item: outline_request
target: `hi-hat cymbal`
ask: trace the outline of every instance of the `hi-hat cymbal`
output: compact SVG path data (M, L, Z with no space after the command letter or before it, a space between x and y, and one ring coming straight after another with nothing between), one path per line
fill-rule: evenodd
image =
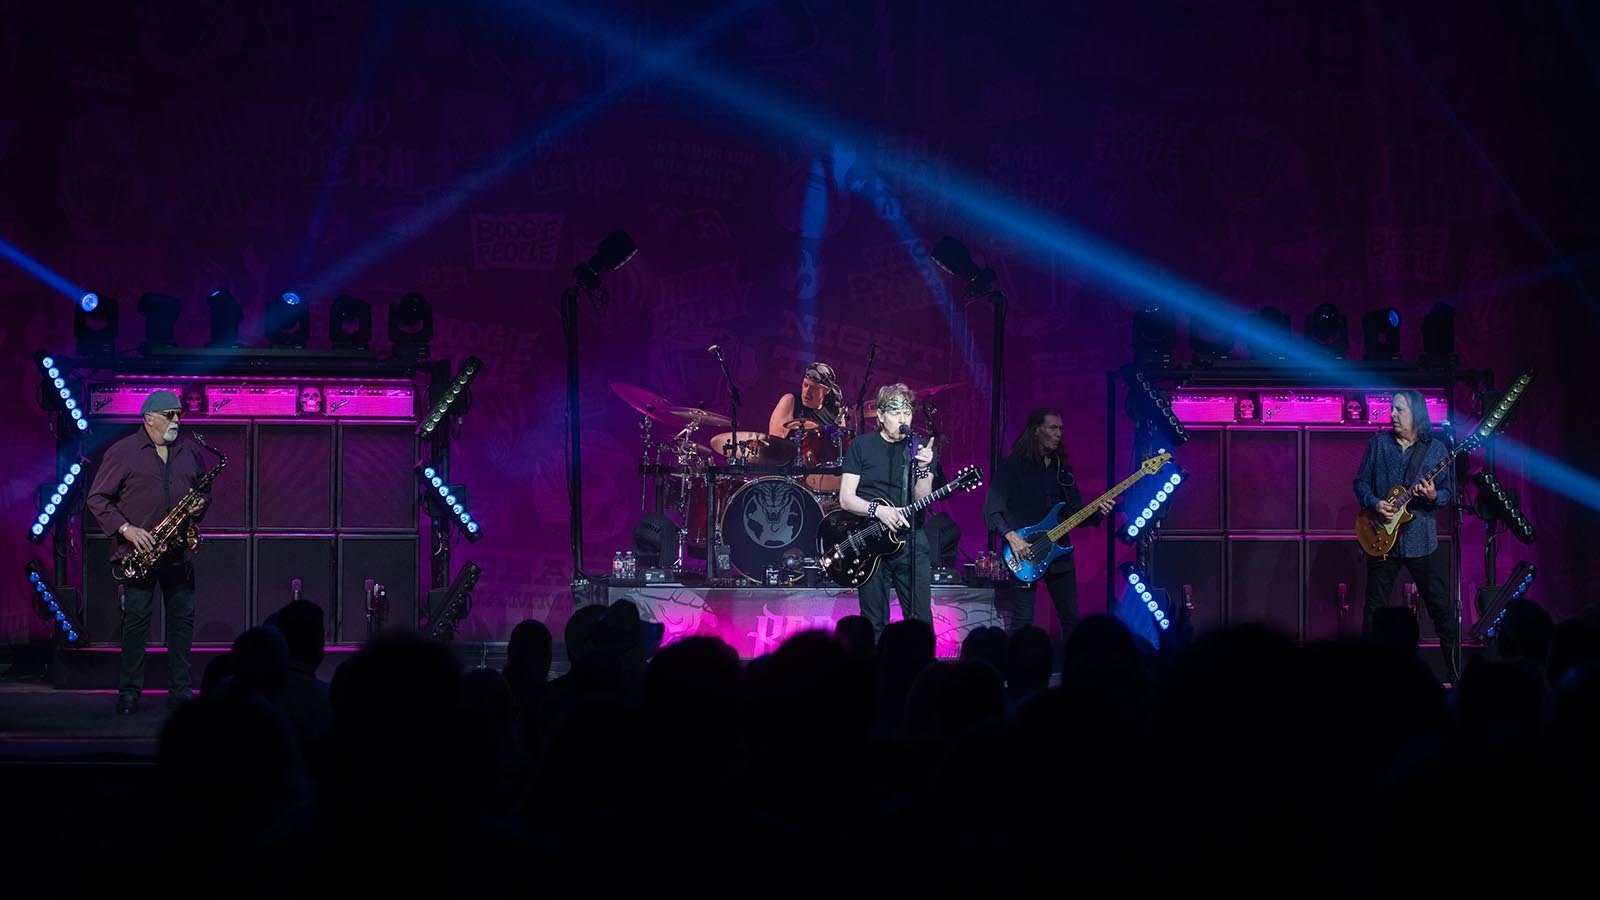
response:
M727 458L740 458L749 464L772 465L787 465L795 459L796 449L791 442L757 431L739 431L736 437L734 432L719 433L711 439L711 447L714 454Z
M819 430L820 426L816 421L810 420L795 419L785 423L783 427L787 431L792 431L798 429L803 429L809 431Z
M667 412L676 406L665 398L641 387L621 382L612 382L610 386L614 393L631 407L654 420L666 423L675 421Z

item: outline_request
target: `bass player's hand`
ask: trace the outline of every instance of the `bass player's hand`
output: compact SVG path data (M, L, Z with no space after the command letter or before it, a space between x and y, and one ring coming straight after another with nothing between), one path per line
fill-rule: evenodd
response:
M1032 558L1032 552L1029 543L1025 540L1015 531L1011 531L1006 534L1006 539L1013 553L1017 558L1026 560Z
M144 552L150 550L154 545L154 540L150 532L136 526L129 524L120 531L124 538L130 542L137 551Z

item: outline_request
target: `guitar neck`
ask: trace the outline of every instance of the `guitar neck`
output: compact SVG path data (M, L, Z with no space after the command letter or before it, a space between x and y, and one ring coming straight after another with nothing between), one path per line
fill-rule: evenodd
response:
M938 489L933 491L927 496L919 500L914 501L904 508L908 514L919 512L933 503L943 499L953 493L958 487L957 482L951 482Z
M1117 484L1049 531L1048 536L1052 542L1058 541L1072 529L1080 525L1090 517L1098 512L1097 508L1101 503L1115 498L1145 476L1146 472L1141 467Z
M1424 476L1417 481L1432 481L1451 464L1454 458L1464 449L1468 449L1466 444L1449 451L1443 459ZM1395 505L1399 506L1407 505L1415 496L1416 483L1406 486L1406 490Z

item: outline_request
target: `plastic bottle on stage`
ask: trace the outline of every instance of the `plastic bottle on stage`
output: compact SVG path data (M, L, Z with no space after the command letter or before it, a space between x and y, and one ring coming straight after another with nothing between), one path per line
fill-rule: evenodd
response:
M611 574L614 579L620 579L624 578L624 568L622 551L615 551L613 555L613 560Z
M621 559L622 577L629 580L637 578L637 561L633 551L623 551Z

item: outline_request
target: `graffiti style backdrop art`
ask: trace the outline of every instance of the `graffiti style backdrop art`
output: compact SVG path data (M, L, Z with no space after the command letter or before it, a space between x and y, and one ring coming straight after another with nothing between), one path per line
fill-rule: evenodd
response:
M0 76L12 87L0 112L0 239L77 285L123 300L122 351L133 353L143 334L132 305L143 290L184 297L179 342L199 347L208 336L203 297L225 286L243 301L252 340L269 297L291 288L312 300L314 344L326 347L327 301L345 292L373 302L381 336L388 303L416 289L436 308L434 355L487 362L455 446L455 479L468 485L488 537L458 554L485 568L464 638L500 640L525 616L561 627L571 608L564 455L564 350L557 305L571 269L613 228L629 230L641 252L607 280L605 300L580 305L585 550L591 571L626 543L640 504L638 418L608 387L626 381L678 402L729 411L712 344L723 346L745 399L740 423L757 427L813 359L832 363L853 395L875 341L874 383L959 384L938 398L944 458L957 464L987 460L992 309L933 267L928 249L945 233L961 237L1010 298L1003 444L1035 404L1064 407L1073 462L1090 488L1106 471L1105 372L1130 361L1128 334L1144 274L1175 279L1235 304L1241 316L1272 303L1295 318L1328 301L1349 315L1358 356L1362 312L1392 305L1403 313L1403 353L1419 356L1421 316L1441 299L1457 306L1456 348L1465 365L1501 374L1535 362L1545 371L1511 433L1542 456L1506 447L1499 462L1541 538L1515 551L1541 566L1539 597L1562 614L1577 609L1600 566L1579 536L1596 530L1586 397L1596 237L1584 200L1596 190L1591 12L1529 3L1479 13L1449 2L1366 3L1334 8L1257 1L1194 5L1031 2L495 3L257 2L46 6L0 1ZM51 438L37 406L31 352L72 347L70 301L14 263L0 265L0 348L12 373L0 490L0 567L20 572L37 486L50 479ZM0 641L41 636L19 577L0 586ZM967 556L981 549L980 494L952 502ZM1078 564L1089 609L1106 589L1097 536ZM1464 581L1481 581L1480 539L1466 542ZM1135 263L1111 278L1112 249Z

